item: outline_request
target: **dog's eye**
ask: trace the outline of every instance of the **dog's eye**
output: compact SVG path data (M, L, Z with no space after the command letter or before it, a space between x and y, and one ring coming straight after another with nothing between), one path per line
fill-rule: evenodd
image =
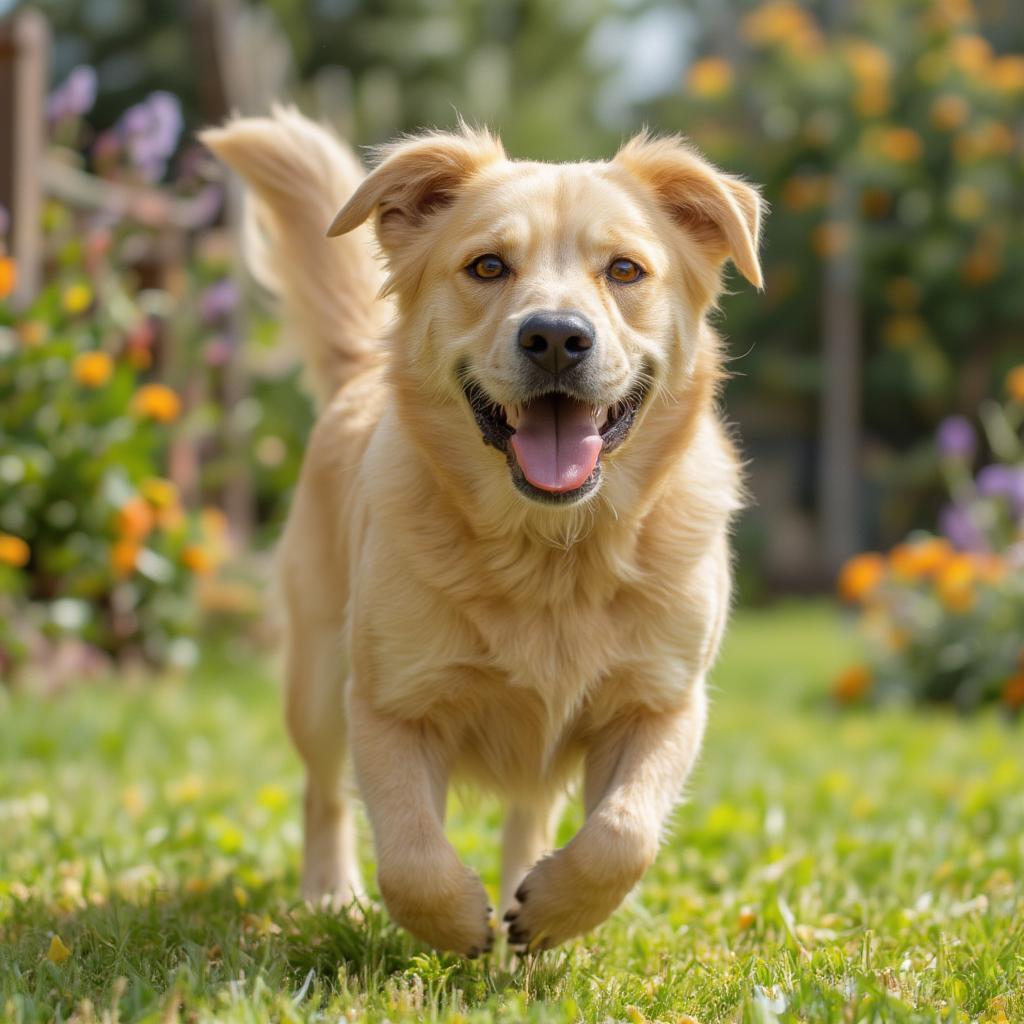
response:
M633 283L641 279L644 275L643 269L634 261L625 258L621 258L613 261L605 272L610 279L618 283Z
M505 276L508 272L508 268L501 258L493 254L486 254L475 259L466 269L471 276L481 280L495 280Z

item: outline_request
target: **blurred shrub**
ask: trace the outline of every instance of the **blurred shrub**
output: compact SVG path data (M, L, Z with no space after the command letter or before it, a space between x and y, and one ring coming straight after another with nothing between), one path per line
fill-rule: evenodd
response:
M194 653L185 639L194 622L189 598L195 577L212 573L225 554L226 526L222 515L211 508L198 515L185 514L176 485L166 478L169 431L182 414L181 396L163 383L146 381L151 331L145 314L131 303L130 296L107 281L102 303L96 301L96 280L68 253L59 273L31 307L16 317L0 300L0 596L0 667L9 670L31 654L43 654L49 642L71 637L111 656L137 655L152 663L186 663Z
M108 188L111 202L99 209L77 210L51 200L44 209L46 285L29 308L16 311L8 304L19 270L4 248L8 217L0 209L0 677L31 661L50 677L80 675L113 659L159 665L187 665L195 656L194 634L202 611L214 619L254 613L253 587L218 575L232 537L274 520L295 477L310 408L291 380L290 364L271 357L275 335L265 320L252 325L238 317L240 296L231 276L231 236L214 225L221 193L196 149L187 147L172 164L182 124L174 97L155 93L129 109L109 132L95 136L85 120L96 91L92 74L80 66L50 96L53 158L94 174L90 195ZM239 325L254 335L251 362L241 362ZM168 214L179 200L189 203L189 226L182 229ZM230 524L222 510L233 495L236 522Z
M841 675L835 685L835 698L849 704L863 699L948 702L965 711L994 701L1015 712L1024 708L1024 442L1020 436L1024 418L1024 365L1014 368L1007 377L1005 402L985 401L980 410L988 460L974 473L980 442L971 420L958 416L942 421L936 438L951 499L940 515L940 532L934 535L914 533L886 555L865 552L846 564L837 583L841 598L862 608L861 622L870 653L870 666L854 666Z
M862 407L871 453L866 466L878 504L872 509L874 534L893 538L933 511L938 498L925 441L948 410L970 411L1018 356L1024 315L1024 144L1024 21L1017 6L976 4L968 0L878 0L832 5L772 0L707 6L695 22L697 54L678 93L649 104L653 124L683 130L716 160L764 185L772 208L765 244L766 290L762 297L742 289L728 301L726 324L743 372L730 386L730 395L802 420L801 433L813 440L817 429L822 372L823 270L831 260L847 261L863 327L864 357Z

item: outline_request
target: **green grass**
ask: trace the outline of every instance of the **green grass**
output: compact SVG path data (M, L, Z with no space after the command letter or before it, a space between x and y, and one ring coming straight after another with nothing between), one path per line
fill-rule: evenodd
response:
M370 909L364 924L306 908L297 900L300 770L282 732L272 669L244 655L212 659L188 681L82 687L57 699L0 693L0 1019L15 1021L334 1020L557 1021L837 1021L1024 1021L1024 730L993 715L966 720L932 712L835 712L824 698L831 675L855 653L826 606L793 606L737 616L716 678L715 704L703 761L656 866L624 907L599 931L559 951L521 962L501 954L474 964L430 953ZM492 889L496 883L498 814L490 800L456 808L450 829L455 843ZM72 953L61 965L47 957L54 934Z

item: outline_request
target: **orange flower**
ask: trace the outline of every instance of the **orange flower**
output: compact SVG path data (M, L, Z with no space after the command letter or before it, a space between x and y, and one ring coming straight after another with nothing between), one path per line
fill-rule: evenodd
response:
M1018 55L1008 55L997 58L993 63L990 69L990 76L992 83L997 90L1006 93L1016 93L1024 91L1024 56Z
M797 53L811 53L820 46L821 36L813 20L801 6L788 0L772 0L743 17L740 30L749 42L759 45L782 45Z
M167 424L177 418L181 410L181 401L179 397L174 391L162 384L150 384L142 387L136 394L133 401L133 406L137 414Z
M49 328L45 322L37 320L27 320L18 325L17 332L23 344L27 347L32 348L37 347L45 342L49 334Z
M977 595L973 585L975 581L975 565L970 556L960 554L950 558L939 572L936 579L936 589L941 601L950 612L963 613L972 609L976 601Z
M1019 671L1007 679L1002 692L1002 698L1004 702L1010 709L1017 710L1024 707L1024 671Z
M884 579L886 572L886 564L883 556L875 552L869 552L852 557L842 568L838 577L837 589L840 597L846 602L863 602L873 596Z
M905 348L928 336L927 326L922 318L912 313L899 313L889 317L883 322L883 334L886 344L893 348Z
M822 205L827 200L831 182L830 178L824 175L806 174L800 174L788 179L785 183L782 190L782 200L787 207L796 211L801 211Z
M17 284L18 277L17 270L17 266L14 260L9 257L0 258L0 300L4 299L10 295L14 290Z
M1009 395L1014 401L1024 403L1024 363L1011 369L1007 375L1005 383L1006 389Z
M113 370L113 362L107 353L100 351L81 353L74 361L72 369L74 379L82 386L95 389L103 386L111 377Z
M126 539L117 542L111 549L111 565L117 577L125 577L131 574L135 570L140 549L139 545L135 541Z
M939 95L933 103L930 112L931 124L940 131L951 131L963 126L970 114L970 106L963 97L954 93Z
M873 146L882 156L895 163L909 163L919 158L923 150L922 138L913 129L902 127L889 127L871 133L870 139Z
M141 541L152 531L154 524L153 512L149 504L142 498L137 497L129 500L118 509L118 530L123 539L135 542Z
M954 38L949 46L952 63L967 75L980 75L988 69L993 55L991 46L988 41L980 36L971 34L963 34Z
M729 93L732 87L734 78L732 67L728 61L720 57L707 57L694 62L690 68L687 77L687 84L690 91L698 97L709 99L717 99Z
M954 555L951 545L943 538L929 538L929 539L901 544L890 552L890 566L895 576L903 580L914 581L927 576L932 576L944 568Z
M30 549L28 544L20 537L0 532L0 563L19 568L27 564L30 556Z
M858 702L868 695L871 689L873 681L870 671L863 665L854 665L841 672L834 682L832 692L835 699L843 704L850 704Z
M182 564L190 571L197 575L209 575L215 568L215 561L209 551L199 544L185 546L181 553Z
M848 223L841 221L827 221L817 226L811 233L811 240L812 246L818 255L824 257L830 257L846 251L850 248L853 238L852 229Z

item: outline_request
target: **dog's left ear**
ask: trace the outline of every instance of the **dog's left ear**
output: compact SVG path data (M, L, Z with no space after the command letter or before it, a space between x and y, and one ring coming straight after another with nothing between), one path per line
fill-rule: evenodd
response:
M756 189L737 178L723 173L705 160L678 137L656 138L643 134L633 138L618 153L614 159L654 192L660 204L673 219L687 229L719 259L730 258L742 275L757 288L764 286L758 254L761 221L764 203Z
M460 188L482 168L505 157L501 143L488 132L461 125L458 132L435 132L393 144L383 151L384 158L362 183L336 216L327 233L332 237L351 231L376 213L378 239L386 253L392 254L417 234L433 214L451 204Z

